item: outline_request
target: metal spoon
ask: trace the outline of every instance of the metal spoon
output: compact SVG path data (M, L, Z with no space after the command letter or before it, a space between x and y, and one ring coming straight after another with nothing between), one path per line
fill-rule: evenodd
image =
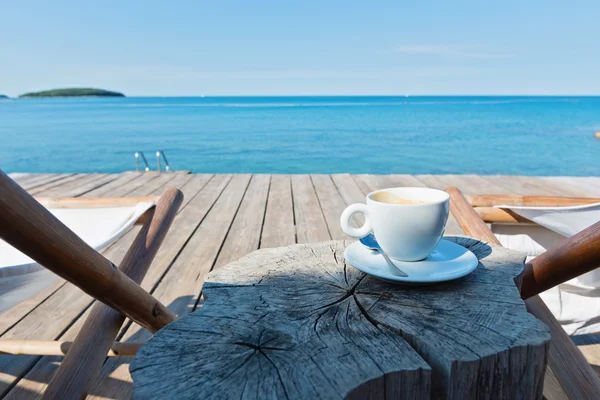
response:
M364 237L359 239L362 244L369 249L374 251L378 251L383 257L387 263L395 268L399 275L405 277L409 276L403 271L394 263L388 257L380 246L375 237L372 233L371 233Z

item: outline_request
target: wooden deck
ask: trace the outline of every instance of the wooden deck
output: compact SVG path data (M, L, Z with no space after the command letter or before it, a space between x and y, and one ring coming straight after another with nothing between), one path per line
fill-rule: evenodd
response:
M208 272L259 248L345 238L338 225L339 215L347 204L364 201L364 194L379 188L397 186L425 186L444 189L449 186L457 186L468 194L516 194L600 197L600 178L445 175L260 175L238 174L234 175L130 173L118 174L10 174L13 178L33 195L56 197L115 197L157 195L166 187L175 186L183 191L185 199L169 233L143 282L142 286L179 315L191 312L202 304L202 287ZM0 336L4 339L73 340L90 310L93 300L72 285L60 280L57 284L0 315ZM36 398L42 393L60 362L61 357L0 356L0 397L19 399ZM91 398L115 399L130 398L131 382L128 370L130 358L115 357L107 359L101 374L90 393ZM600 369L600 334L574 338L594 368ZM134 229L104 251L104 255L118 265L139 228ZM149 338L149 333L128 321L117 338L122 341L140 341ZM462 234L460 227L451 219L445 234ZM546 385L555 385L547 379Z

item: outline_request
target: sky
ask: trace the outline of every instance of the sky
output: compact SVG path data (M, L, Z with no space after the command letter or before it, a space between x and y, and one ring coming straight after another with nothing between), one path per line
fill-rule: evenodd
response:
M94 87L119 91L129 96L310 95L600 95L600 33L597 22L600 15L600 1L511 0L501 1L418 1L290 0L104 1L20 1L0 0L0 93L16 96L25 92L64 87Z

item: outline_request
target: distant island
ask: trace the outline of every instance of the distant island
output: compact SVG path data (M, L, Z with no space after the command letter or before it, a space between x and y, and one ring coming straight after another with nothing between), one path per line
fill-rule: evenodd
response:
M45 91L26 93L18 97L22 98L35 98L58 97L126 97L122 93L100 89L88 88L68 88L64 89L57 89Z
M0 94L0 99L4 99L8 98L8 96Z

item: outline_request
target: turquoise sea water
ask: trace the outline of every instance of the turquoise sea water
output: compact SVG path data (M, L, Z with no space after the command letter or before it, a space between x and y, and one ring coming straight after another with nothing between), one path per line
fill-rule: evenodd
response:
M165 150L172 169L219 173L238 172L274 173L458 173L542 175L600 175L600 140L594 138L594 132L600 131L600 97L248 97L41 99L0 100L0 168L7 172L118 172L135 169L134 152L143 150L155 170L155 150Z

